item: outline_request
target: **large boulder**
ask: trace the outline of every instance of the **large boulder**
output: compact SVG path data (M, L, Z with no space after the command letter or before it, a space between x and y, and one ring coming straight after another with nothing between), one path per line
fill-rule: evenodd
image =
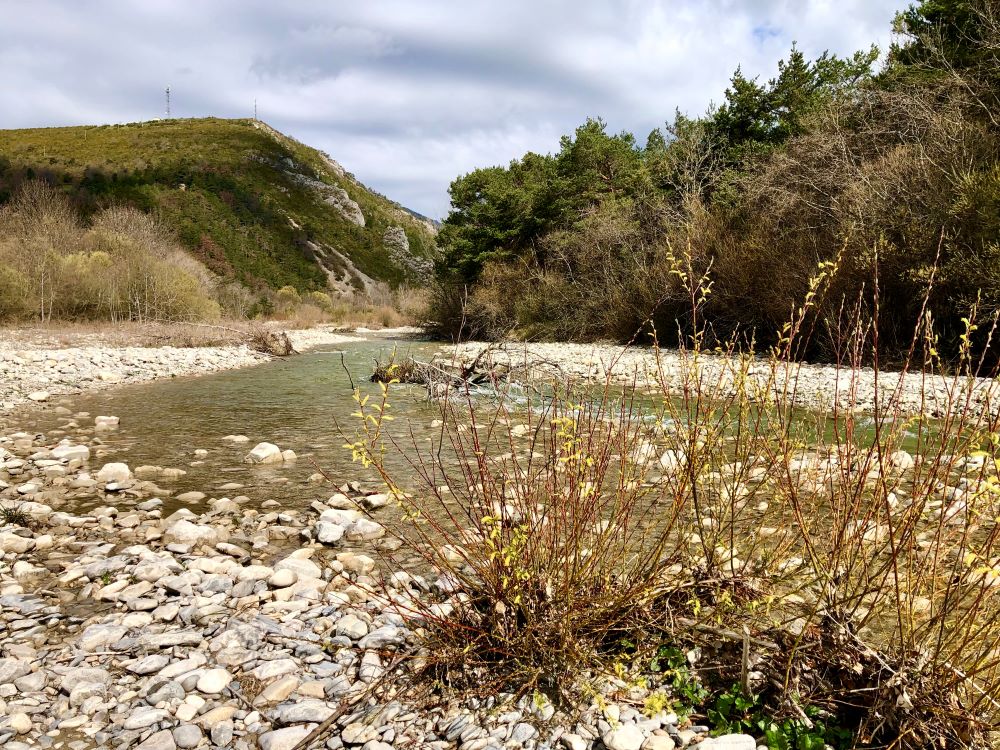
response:
M276 445L266 442L261 442L254 447L244 458L244 463L255 464L261 464L280 463L284 461L281 449Z
M201 544L212 546L221 540L219 530L211 526L193 523L185 519L181 519L169 527L164 533L164 542L193 546Z
M84 445L75 445L63 442L53 448L51 452L54 459L67 462L75 459L84 460L89 460L91 453L89 447Z
M319 520L324 522L336 524L347 527L359 519L363 517L362 513L356 509L348 510L344 510L332 508L322 512Z
M355 541L366 541L380 538L385 535L385 528L379 524L366 518L361 518L357 520L346 529L346 536L348 540Z
M900 471L905 471L913 469L915 465L915 461L912 455L906 451L900 450L892 453L888 456L888 463L891 468Z
M12 533L0 533L0 553L11 553L22 554L33 548L35 544L33 539Z
M294 552L293 554L279 561L273 566L275 571L288 570L294 571L298 579L317 578L321 578L322 574L322 570L314 561L296 556Z
M610 750L639 750L645 740L645 737L640 729L634 724L625 724L615 728L610 729L602 735L602 740L605 746Z
M98 431L107 431L116 429L120 423L120 418L116 416L97 416L95 419L95 429ZM104 380L108 380L108 378L100 378Z
M5 658L0 658L0 684L13 683L15 679L26 675L31 672L31 662L25 659Z
M698 746L704 750L755 750L757 746L754 737L744 734L728 734L704 739Z
M262 750L291 750L299 744L304 738L308 736L317 725L311 723L303 725L288 727L267 732L261 735L258 741Z
M96 480L102 483L117 482L119 483L129 481L133 475L127 464L123 463L109 463L101 467L96 476Z
M84 651L93 651L102 650L117 642L126 636L128 628L120 625L106 624L94 624L89 626L82 632L77 641L78 648Z
M315 524L315 535L318 542L325 544L332 545L338 543L343 537L345 533L345 527L331 522L320 520Z

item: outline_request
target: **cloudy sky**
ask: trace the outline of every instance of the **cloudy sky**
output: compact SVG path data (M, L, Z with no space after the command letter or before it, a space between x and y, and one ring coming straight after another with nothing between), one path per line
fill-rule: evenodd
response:
M261 118L288 134L330 153L367 184L411 208L439 219L448 211L447 185L454 177L479 166L505 163L529 150L548 152L588 116L602 116L612 128L644 135L680 109L694 115L719 100L737 63L749 74L770 77L794 40L811 57L827 49L845 54L875 42L887 46L892 16L907 0L409 0L140 0L0 0L0 128L137 121L163 116L165 85L171 87L173 116L251 116L255 97Z

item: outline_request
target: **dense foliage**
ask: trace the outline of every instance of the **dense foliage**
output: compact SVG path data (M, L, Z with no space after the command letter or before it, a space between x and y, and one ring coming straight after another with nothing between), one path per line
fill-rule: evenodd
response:
M10 201L23 184L40 179L63 191L85 222L109 206L130 206L152 215L178 238L184 247L217 276L238 281L261 292L290 285L303 292L326 289L328 278L316 262L316 247L331 247L371 278L395 285L407 279L410 272L387 253L383 237L388 227L402 226L412 254L429 259L434 249L433 229L384 197L370 191L319 153L255 121L209 119L169 120L121 125L0 131L0 204ZM365 215L364 227L347 220L324 197L317 183L343 189ZM333 263L337 255L331 252L327 261Z
M611 134L600 119L587 120L550 155L529 154L505 167L479 168L451 185L452 209L442 228L436 309L446 333L465 335L628 339L650 319L664 340L691 323L675 258L689 258L693 275L709 274L714 283L704 313L712 331L721 338L740 332L767 340L803 296L820 263L837 262L837 280L814 319L819 329L809 355L835 357L846 308L881 305L880 349L890 354L905 352L932 280L928 308L942 331L942 351L949 351L961 334L961 320L970 304L990 313L1000 307L1000 125L998 121L1000 14L990 0L925 0L896 17L896 40L881 66L875 47L844 58L826 54L811 62L794 46L773 79L763 82L736 71L722 103L696 119L680 113L640 144L631 133Z

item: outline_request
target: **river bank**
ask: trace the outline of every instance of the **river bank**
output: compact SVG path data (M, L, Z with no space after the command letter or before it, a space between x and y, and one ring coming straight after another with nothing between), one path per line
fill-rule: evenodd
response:
M37 746L83 750L100 747L158 749L210 747L286 750L334 716L319 746L373 750L415 746L485 750L518 747L575 750L667 750L699 741L704 749L754 750L754 737L704 738L708 728L684 718L683 704L652 711L657 684L594 675L594 700L559 713L539 695L501 695L491 701L438 697L430 704L408 692L409 660L395 661L421 645L413 601L450 602L450 581L424 571L390 534L400 530L398 508L350 460L332 423L354 409L353 388L394 342L376 341L342 347L347 357L322 352L341 332L319 330L300 333L295 346L321 350L210 378L190 378L52 400L12 413L6 431L0 422L0 656L0 748L16 750ZM864 472L863 484L884 477L893 514L960 529L984 495L983 457L927 461L901 452L891 456L884 472ZM759 517L760 538L772 538L784 520L773 488L748 475L731 487L718 472L705 477L703 501L718 497L722 518L728 496ZM558 362L549 350L528 350L529 374L609 371L620 348L565 347ZM422 442L438 413L421 388L400 386L392 402L402 426ZM831 477L839 459L807 452L790 454L766 471L778 478L791 466L805 488ZM844 531L871 555L892 527L851 518ZM913 499L902 475L920 465L940 468L941 489ZM671 470L677 452L643 444L635 449L658 475ZM417 358L450 357L455 351L422 343L411 348ZM38 348L47 358L23 366L47 373L50 356L68 349ZM164 353L168 367L179 353L210 350L175 347ZM621 358L647 363L652 353L636 349ZM525 362L525 349L507 349L508 363ZM361 343L374 333L361 330L347 340ZM314 460L333 478L331 484L315 471ZM111 356L125 348L93 347ZM702 536L719 523L697 524ZM528 434L512 421L511 436ZM114 385L99 379L92 388Z
M271 358L246 346L238 330L204 326L128 326L15 329L0 330L0 415L26 402L44 402L55 395L70 395L124 384L216 372L257 365ZM761 359L746 365L748 379L805 409L829 411L835 408L870 413L875 410L876 384L883 402L892 392L902 413L934 416L949 411L949 405L964 402L995 415L1000 408L997 379L955 377L917 372L902 373L802 363L778 368L772 381L771 364ZM467 365L483 356L495 366L517 369L520 377L539 380L567 379L600 383L604 381L655 389L662 375L668 387L679 388L691 361L676 351L605 344L539 343L488 344L472 342L443 348L439 360ZM380 338L420 335L417 328L347 331L321 326L287 332L296 351ZM705 353L698 358L705 383L721 383L723 392L730 392L740 380L741 360Z
M775 397L803 408L827 412L834 409L870 413L876 410L876 393L883 411L891 398L902 414L924 414L934 417L950 411L949 406L985 411L995 415L1000 409L1000 385L996 379L957 377L917 372L906 373L803 363L778 366L774 371L767 360L755 359L745 364L738 358L712 354L700 354L698 360L702 381L708 389L717 388L717 395L729 395L742 383L752 383L748 390L769 392ZM446 356L466 366L480 358L504 369L516 369L524 378L548 381L553 379L601 383L606 382L655 389L662 382L677 394L686 379L693 359L674 350L604 344L542 343L514 343L497 345L466 343L448 349Z
M154 326L150 327L123 326L88 330L33 329L0 331L0 414L8 413L25 402L43 403L56 396L105 389L119 384L138 383L167 378L211 373L256 365L271 359L268 355L255 351L241 341L239 332L223 329ZM294 348L299 351L318 346L330 346L359 341L376 332L346 333L328 328L316 328L287 331ZM414 329L393 330L410 334Z

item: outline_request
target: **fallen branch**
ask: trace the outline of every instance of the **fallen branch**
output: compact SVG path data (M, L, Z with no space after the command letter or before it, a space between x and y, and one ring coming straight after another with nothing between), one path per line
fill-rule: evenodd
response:
M295 350L286 331L273 332L260 325L251 325L248 334L248 346L256 351L273 356L283 357L293 354Z

